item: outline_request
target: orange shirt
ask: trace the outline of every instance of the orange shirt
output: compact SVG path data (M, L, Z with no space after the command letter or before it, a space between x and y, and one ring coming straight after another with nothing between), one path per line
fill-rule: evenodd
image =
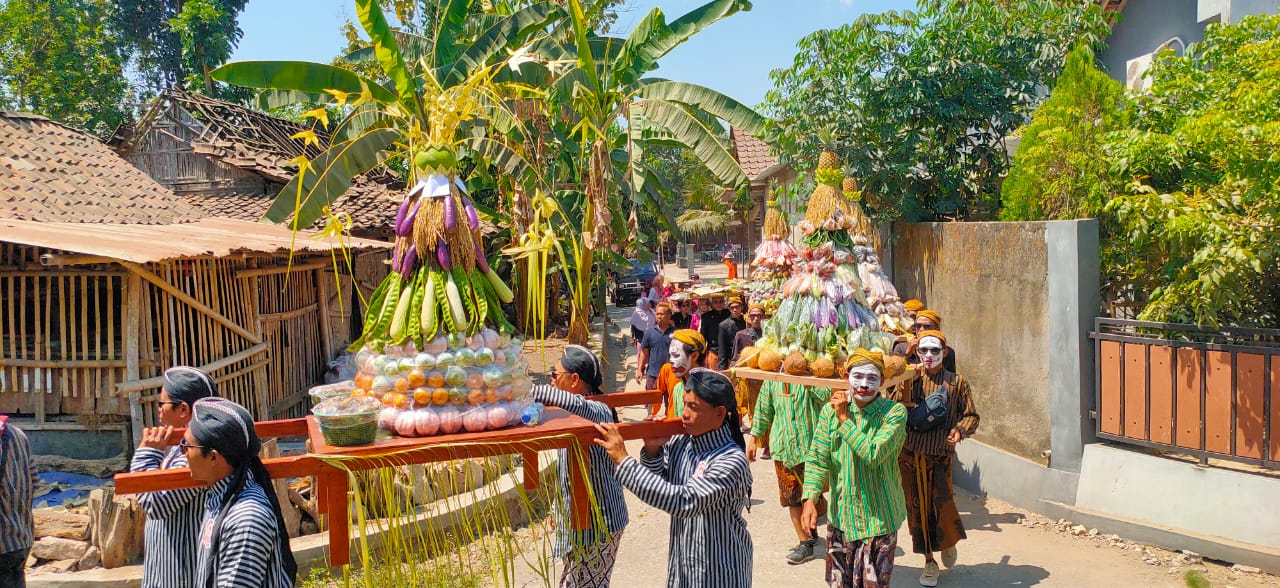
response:
M728 269L728 275L727 279L732 280L737 278L737 267L733 260L729 259L723 259L724 266L725 264Z

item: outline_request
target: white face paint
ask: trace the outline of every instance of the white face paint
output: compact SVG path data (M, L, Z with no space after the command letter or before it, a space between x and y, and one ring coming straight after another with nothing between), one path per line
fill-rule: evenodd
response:
M868 364L861 364L850 368L848 375L848 381L853 400L863 404L872 401L878 395L881 382L881 373L875 366Z
M917 355L925 369L930 369L941 364L945 353L945 347L939 338L931 336L927 336L920 339L917 345Z
M685 351L684 343L674 339L670 342L669 351L669 362L671 363L673 372L677 377L683 378L690 368L691 358Z

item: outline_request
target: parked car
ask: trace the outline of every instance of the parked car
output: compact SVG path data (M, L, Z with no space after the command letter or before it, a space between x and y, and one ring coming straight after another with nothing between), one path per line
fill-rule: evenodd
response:
M642 263L635 259L629 259L631 267L621 272L610 271L610 296L615 306L634 306L637 300L646 293L653 280L658 275L659 270L655 262Z

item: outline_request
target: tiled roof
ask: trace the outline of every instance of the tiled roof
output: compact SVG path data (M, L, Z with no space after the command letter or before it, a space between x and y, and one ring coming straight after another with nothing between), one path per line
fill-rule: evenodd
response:
M749 178L755 179L763 172L779 163L778 158L771 154L767 144L737 128L731 128L730 134L736 158L743 170Z
M195 221L200 215L195 208L176 200L169 189L157 183L92 136L32 114L0 112L0 218L47 222L164 224Z
M355 228L367 231L385 229L390 230L400 201L404 195L403 185L381 182L362 175L353 180L351 188L330 207L337 215L350 214ZM181 198L196 206L209 215L252 221L260 221L277 194L237 194L217 195L189 194Z

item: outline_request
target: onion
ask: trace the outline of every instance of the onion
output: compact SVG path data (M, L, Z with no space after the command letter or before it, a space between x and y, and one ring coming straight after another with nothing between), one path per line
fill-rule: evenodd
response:
M405 437L412 437L416 436L416 418L413 411L403 411L397 418L395 422L395 430L396 434Z
M501 337L496 331L490 328L486 328L481 331L480 336L482 336L484 340L484 346L491 349L495 349L501 346Z
M446 406L438 409L437 414L439 418L439 429L442 434L450 434L458 432L462 427L462 419L460 414L457 409L451 406Z
M381 429L393 432L395 431L396 420L400 413L399 409L392 407L386 407L379 413L378 420L378 427Z
M436 434L440 426L440 420L436 413L433 409L428 408L415 411L415 431L418 436L428 436Z
M488 424L487 411L482 408L477 408L466 412L462 417L464 427L467 432L480 432L485 430Z
M495 405L488 409L487 413L488 429L498 429L507 426L510 420L510 412L505 406L499 405Z

